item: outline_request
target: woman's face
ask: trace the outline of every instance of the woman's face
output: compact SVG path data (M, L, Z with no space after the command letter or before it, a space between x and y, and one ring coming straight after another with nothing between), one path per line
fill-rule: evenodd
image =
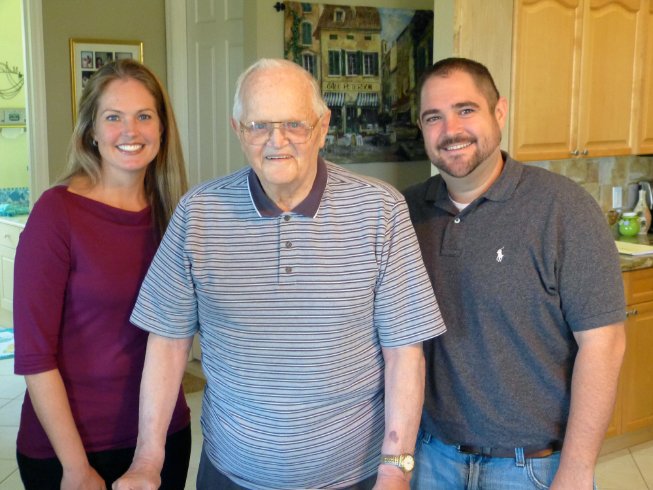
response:
M94 132L94 136L101 157L102 173L103 178L115 178L122 179L135 176L140 177L144 175L148 166L155 158L159 151L163 128L159 118L154 97L141 82L131 79L118 79L109 83L99 100Z

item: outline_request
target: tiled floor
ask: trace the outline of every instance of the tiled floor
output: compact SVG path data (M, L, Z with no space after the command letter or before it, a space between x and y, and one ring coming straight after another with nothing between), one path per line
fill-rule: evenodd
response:
M15 442L22 399L25 388L23 378L13 375L13 360L0 360L0 490L23 490L15 461ZM636 446L601 457L596 471L598 485L601 490L653 490L653 441ZM192 428L193 442L187 489L194 489L202 441L199 420L202 392L195 392L186 396L192 412Z

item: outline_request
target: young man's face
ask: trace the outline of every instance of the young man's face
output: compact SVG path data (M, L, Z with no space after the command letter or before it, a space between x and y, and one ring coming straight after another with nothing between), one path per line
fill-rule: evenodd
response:
M442 172L456 178L464 178L485 162L497 157L501 140L501 130L504 126L507 108L505 99L500 98L493 110L489 107L489 103L470 75L465 72L457 70L450 73L446 76L433 76L426 81L421 90L420 123L424 138L426 151L432 163Z

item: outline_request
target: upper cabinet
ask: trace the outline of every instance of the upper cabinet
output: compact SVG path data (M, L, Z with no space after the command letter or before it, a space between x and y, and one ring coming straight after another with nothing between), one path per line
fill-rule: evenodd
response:
M568 158L575 145L577 124L574 115L578 111L577 81L579 68L582 8L579 1L572 2L544 0L520 1L515 2L513 49L513 87L511 99L511 152L513 157L522 160Z
M637 142L640 123L634 108L641 103L642 91L646 88L650 97L650 84L640 84L644 63L646 23L652 23L648 0L516 0L514 4L512 79L512 109L510 145L512 155L519 160L539 160L569 158L575 156L610 156L631 154L642 150ZM640 119L651 122L653 115L643 112ZM653 145L653 126L649 125L649 143ZM650 62L647 67L648 75L652 74Z
M637 142L636 152L640 154L649 154L653 153L653 0L649 0L648 7L644 12L644 17L645 35L642 44L644 48L642 73L639 91L641 95L641 102L635 105L634 109L640 112L639 119L639 130Z

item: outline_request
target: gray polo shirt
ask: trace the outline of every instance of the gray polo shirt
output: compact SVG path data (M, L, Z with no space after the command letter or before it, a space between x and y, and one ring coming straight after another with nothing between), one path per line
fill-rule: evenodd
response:
M504 154L505 165L500 177L483 195L459 212L450 200L444 181L439 175L409 189L405 193L426 266L448 328L446 335L425 343L427 359L427 383L423 428L446 442L498 447L520 447L563 439L569 410L571 373L578 348L572 333L623 321L625 305L618 255L606 221L594 199L580 187L565 177L538 168L521 165Z
M384 367L382 347L392 348L420 342L442 333L444 327L421 256L403 197L394 188L319 160L317 177L308 198L291 212L281 212L265 194L249 168L196 187L181 200L142 287L131 321L144 329L169 337L187 337L199 330L207 383L202 415L205 448L212 463L239 485L256 490L292 488L338 488L352 485L376 473L384 431Z

